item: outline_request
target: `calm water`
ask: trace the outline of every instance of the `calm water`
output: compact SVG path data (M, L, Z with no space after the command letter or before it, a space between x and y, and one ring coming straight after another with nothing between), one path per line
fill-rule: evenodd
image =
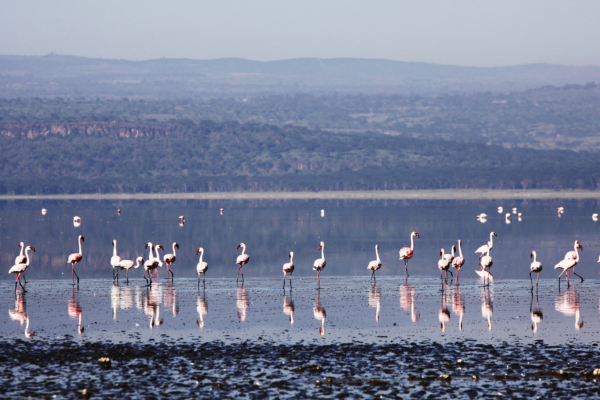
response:
M259 201L255 202L159 201L63 201L49 202L27 201L19 202L0 202L0 257L7 272L18 253L19 240L37 248L27 272L28 292L14 291L14 276L5 274L0 287L0 302L8 313L0 327L2 337L21 337L34 330L37 338L60 338L69 335L82 340L214 340L265 339L286 342L390 341L410 337L451 341L457 338L481 340L533 340L594 342L600 329L599 308L600 285L598 280L599 226L590 216L600 208L594 201L487 202L421 201L392 202L362 201ZM169 253L175 240L180 246L174 267L175 283L166 282L163 267L159 284L143 288L142 270L131 270L129 285L111 283L112 240L117 239L119 255L126 260L148 255L143 246L149 241L162 244ZM440 247L448 249L461 238L466 261L458 288L454 283L442 288L437 267ZM584 247L577 270L587 281L559 289L553 265L572 249L576 238ZM498 233L493 249L495 283L488 289L483 288L475 273L477 262L474 250L487 242L490 231ZM529 289L529 253L535 249L544 266L538 295L533 297ZM398 260L398 248L410 244L409 234L416 230L422 237L415 240L415 256L409 263L410 278L404 279L403 263ZM78 250L77 237L84 234L83 261L76 267L81 280L79 288L72 286L68 255ZM237 246L244 241L251 261L245 269L245 286L235 284ZM290 251L295 251L294 289L281 289L281 267ZM197 262L196 249L202 245L209 268L205 287L197 288L195 266ZM318 292L312 262L321 255L317 245L324 240L327 266L322 274L322 289ZM375 258L374 245L379 244L383 266L378 273L377 287L371 287L366 265ZM507 211L517 206L524 219L507 224L496 209L499 205ZM477 222L476 215L482 212L488 213L487 223ZM82 217L81 227L73 226L74 215ZM565 206L565 214L558 219L556 207ZM185 226L179 226L178 215L185 215Z

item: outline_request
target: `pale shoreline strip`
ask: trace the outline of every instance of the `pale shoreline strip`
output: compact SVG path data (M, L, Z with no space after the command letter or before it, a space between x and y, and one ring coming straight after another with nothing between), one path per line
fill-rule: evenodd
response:
M513 190L436 189L432 190L401 190L379 191L326 191L304 192L227 192L171 193L148 193L126 194L113 193L99 194L71 194L43 195L0 195L0 200L311 200L315 199L324 200L497 200L520 199L600 199L600 191L571 190L567 191L539 190Z

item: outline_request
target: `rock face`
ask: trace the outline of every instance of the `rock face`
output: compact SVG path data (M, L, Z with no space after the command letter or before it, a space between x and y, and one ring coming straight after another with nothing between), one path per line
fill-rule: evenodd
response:
M153 125L134 123L110 122L95 121L93 122L72 122L50 123L17 124L11 123L0 123L0 135L16 138L31 139L41 136L46 137L49 135L59 135L64 136L80 134L106 136L115 138L119 137L128 138L167 136L171 133L169 129Z

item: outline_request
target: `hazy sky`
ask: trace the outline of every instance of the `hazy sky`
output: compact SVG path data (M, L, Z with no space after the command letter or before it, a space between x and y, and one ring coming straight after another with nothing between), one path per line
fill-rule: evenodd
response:
M339 57L378 58L472 66L500 66L530 63L547 63L571 65L600 65L600 2L589 0L501 0L364 0L301 0L214 0L210 1L104 0L0 1L0 54L23 55L42 55L50 52L91 57L132 59L136 60L166 57L204 59L227 57L240 57L257 60L272 60L305 57L333 58Z

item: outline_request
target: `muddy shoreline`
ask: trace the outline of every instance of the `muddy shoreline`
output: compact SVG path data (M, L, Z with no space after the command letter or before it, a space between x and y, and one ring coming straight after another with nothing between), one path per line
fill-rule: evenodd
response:
M384 344L343 343L330 345L278 344L260 339L227 345L220 341L187 343L171 340L129 343L91 342L76 343L68 337L51 341L17 339L0 341L0 365L2 369L0 391L1 397L72 398L160 398L166 397L253 398L324 398L339 397L424 398L480 398L494 396L507 396L511 398L592 398L600 396L600 388L593 370L600 366L599 344L551 346L540 340L524 345L518 343L482 344L469 340L444 345L431 341ZM97 362L102 357L110 357L110 365Z

